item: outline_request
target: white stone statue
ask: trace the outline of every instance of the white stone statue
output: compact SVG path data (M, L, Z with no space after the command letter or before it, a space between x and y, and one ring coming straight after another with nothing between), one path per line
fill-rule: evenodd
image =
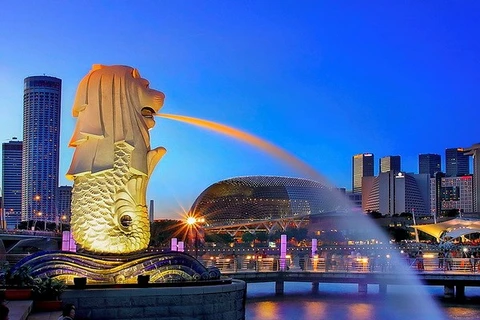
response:
M146 192L148 180L154 168L166 151L162 146L151 151L149 131L155 124L154 115L163 106L164 94L149 88L149 82L141 77L136 69L125 66L112 66L94 65L91 70L81 81L78 87L73 108L73 116L78 118L69 146L76 148L66 177L73 180L71 231L79 248L95 254L119 254L136 252L147 248L150 238L150 227L146 203Z

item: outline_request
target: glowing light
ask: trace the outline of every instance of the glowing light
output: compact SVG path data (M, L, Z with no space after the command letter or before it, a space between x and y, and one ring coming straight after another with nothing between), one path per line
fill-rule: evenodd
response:
M195 217L190 216L189 218L188 216L186 221L188 225L192 225L196 224L197 220Z
M217 132L236 139L254 146L284 161L298 170L305 173L309 177L319 182L326 181L323 177L311 167L286 151L274 145L251 134L245 132L238 129L214 122L192 117L168 114L154 114L157 116L190 124Z

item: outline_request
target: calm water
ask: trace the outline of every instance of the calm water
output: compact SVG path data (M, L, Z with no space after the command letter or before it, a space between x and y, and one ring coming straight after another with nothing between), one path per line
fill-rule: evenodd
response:
M285 282L285 294L281 296L274 296L274 283L268 283L248 284L247 293L246 320L253 320L259 319L266 320L281 320L326 319L341 320L345 319L358 320L385 319L389 320L428 319L474 319L480 319L480 288L466 287L465 292L467 298L465 302L448 302L443 299L443 286L432 286L426 287L429 295L433 297L438 309L436 313L430 309L424 299L415 296L415 292L425 289L409 286L389 286L387 295L378 294L378 286L368 285L368 294L362 296L357 293L357 285L345 284L320 284L319 293L311 293L311 283L291 283Z

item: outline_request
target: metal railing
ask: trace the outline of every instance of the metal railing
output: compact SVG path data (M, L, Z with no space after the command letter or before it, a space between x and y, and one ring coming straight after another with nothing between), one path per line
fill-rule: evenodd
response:
M298 271L335 272L387 272L394 271L397 263L401 263L403 261L393 260L388 257L376 258L362 256L358 257L344 256L335 257L328 260L322 257L307 257L295 259L287 258L283 260L278 257L267 257L249 258L240 257L220 258L214 258L206 259L201 261L206 267L215 266L222 271L229 272L235 272L254 271L258 272L279 271L286 271L293 270ZM403 262L412 269L418 271L465 273L477 272L480 265L480 258L470 259L472 258L404 258Z

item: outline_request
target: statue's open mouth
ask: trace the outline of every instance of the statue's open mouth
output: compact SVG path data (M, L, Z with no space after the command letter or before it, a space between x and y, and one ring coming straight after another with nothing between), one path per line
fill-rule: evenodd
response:
M152 108L148 107L143 107L141 111L142 116L145 118L153 119L155 114L155 112Z

